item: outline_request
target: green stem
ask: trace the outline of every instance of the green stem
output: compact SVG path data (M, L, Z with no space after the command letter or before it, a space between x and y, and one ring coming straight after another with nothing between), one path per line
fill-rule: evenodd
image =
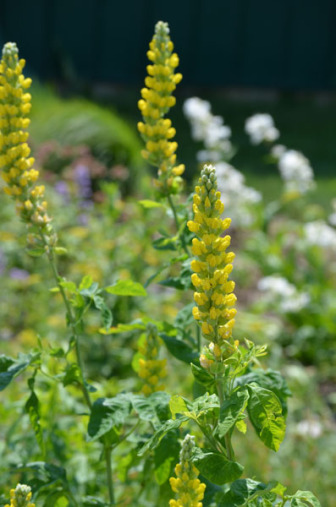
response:
M65 291L61 284L61 278L58 272L53 248L49 246L44 234L41 231L41 238L45 246L54 277L57 285L59 289L66 308L68 321L74 338L77 363L80 373L83 395L90 412L92 411L92 405L84 374L84 367L80 349L79 336L77 329L77 323ZM112 467L111 449L105 439L103 443L106 463L106 470L109 496L110 506L115 505L113 488Z
M111 506L115 505L114 492L113 486L112 469L112 451L110 446L104 442L105 455L106 469L107 482L108 486L109 498L109 505Z
M226 450L228 459L232 461L234 457L234 454L231 442L231 436L229 432L224 436ZM220 403L220 410L221 410L225 400L225 396L223 391L223 387L221 379L217 379L216 386L217 384L217 390Z
M175 224L178 233L180 226L178 218L176 209L171 195L169 193L168 196L167 196L169 204L173 213ZM185 252L188 256L189 257L190 256L188 248L182 235L181 238L182 247Z

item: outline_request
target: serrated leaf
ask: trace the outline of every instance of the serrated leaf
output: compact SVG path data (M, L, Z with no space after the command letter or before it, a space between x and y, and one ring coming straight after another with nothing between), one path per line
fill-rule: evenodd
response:
M216 433L218 433L219 438L223 438L231 428L235 425L241 414L245 410L249 396L247 390L243 389L234 392L229 398L225 400L221 408L220 413L220 419L218 425L216 429Z
M88 440L91 441L98 439L116 426L123 425L126 421L130 414L132 409L131 396L127 394L122 393L113 398L100 398L93 403L88 426Z
M79 285L79 289L81 292L81 290L89 288L92 284L93 283L93 279L92 279L91 275L85 275L82 279Z
M269 497L276 496L271 494L270 492L275 483L264 484L250 479L239 479L231 483L230 490L225 493L218 495L218 507L234 507L251 505L249 501L254 501L251 499L260 499L266 496ZM252 505L267 505L268 504L257 502Z
M246 386L249 392L248 409L249 417L258 435L265 445L274 451L278 450L285 435L285 428L286 430L285 420L282 414L282 409L280 401L274 393L257 385L255 382Z
M171 336L164 333L160 333L159 336L161 337L170 353L175 357L180 360L188 364L198 359L199 353L194 350L188 345L183 341Z
M240 477L244 469L244 467L237 462L228 460L223 454L212 452L204 452L199 448L195 447L193 451L192 460L196 467L206 479L217 485L222 485L234 481Z
M81 377L79 368L77 364L76 363L72 363L67 366L63 376L63 378L62 382L64 386L65 387L72 384L80 384L81 382Z
M39 357L39 354L20 354L17 360L10 357L3 355L0 356L0 391L6 388L14 378L20 374L34 361Z
M100 312L102 324L103 324L105 331L108 331L111 326L113 318L112 313L101 296L97 295L93 295L93 301L95 306Z
M109 293L120 296L146 296L147 293L144 287L140 283L129 280L119 280L114 285L106 287L104 290Z
M48 484L52 484L60 480L62 483L66 483L66 472L64 468L48 463L41 461L31 462L24 465L20 465L16 467L15 471L26 472L32 472L34 478L29 480L29 484L35 492L41 487Z

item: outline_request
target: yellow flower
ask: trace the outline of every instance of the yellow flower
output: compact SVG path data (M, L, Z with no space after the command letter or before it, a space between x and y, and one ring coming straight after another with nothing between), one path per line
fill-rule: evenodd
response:
M17 484L16 488L11 490L10 493L10 498L11 500L10 505L6 503L5 507L35 507L35 504L30 502L32 496L31 489L29 486L21 484Z
M168 24L161 21L155 25L155 33L147 53L148 59L152 62L147 67L148 75L145 80L145 86L141 91L142 99L137 103L143 117L143 122L138 122L138 128L147 146L142 152L143 158L158 169L158 179L155 183L163 195L168 195L177 191L178 184L185 168L183 164L176 165L176 155L177 143L173 140L176 132L173 127L170 119L164 118L171 107L175 105L176 99L171 95L182 78L180 73L175 74L175 69L178 65L179 61L177 54L173 52L173 44L169 36L169 29Z
M180 456L180 463L176 465L175 470L176 478L172 476L169 480L173 492L177 495L177 499L171 499L169 502L169 507L202 507L203 503L202 502L206 486L198 478L199 472L195 466L191 462L191 456L194 445L194 437L187 435L183 441Z
M154 392L160 391L164 390L164 386L161 382L163 378L167 376L166 369L166 359L159 359L160 338L158 336L156 327L151 324L147 324L147 333L140 338L139 347L139 355L140 353L138 375L144 382L142 389L143 394L147 396Z
M38 246L35 239L42 234L55 242L56 238L52 233L52 229L47 211L47 203L44 199L44 185L34 186L40 173L33 168L34 158L30 156L30 149L27 143L29 135L26 130L30 122L28 115L31 108L31 95L25 91L31 86L31 79L23 76L22 71L26 61L18 58L18 50L15 43L6 43L3 48L0 66L0 128L1 132L0 143L0 170L2 170L2 177L6 184L4 191L16 201L16 208L21 217L37 234L29 235L33 246Z
M221 360L221 348L229 349L225 342L231 338L234 322L236 297L233 293L235 285L233 281L229 281L228 278L232 270L232 262L235 254L226 251L232 238L228 235L223 236L223 232L230 226L230 219L220 219L224 206L220 199L220 193L217 189L217 181L214 167L205 165L201 173L198 186L196 186L193 201L194 220L188 222L188 228L197 235L192 242L192 253L197 258L192 261L191 266L194 272L191 279L196 291L193 296L197 306L193 310L194 317L201 327L204 337L213 344L211 349L216 360ZM205 357L202 357L203 363L207 362Z

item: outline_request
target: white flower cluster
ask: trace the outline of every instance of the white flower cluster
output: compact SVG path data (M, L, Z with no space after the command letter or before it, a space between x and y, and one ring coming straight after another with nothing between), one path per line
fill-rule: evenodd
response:
M231 134L231 130L228 126L224 125L224 120L219 116L214 116L211 111L211 107L209 102L196 97L186 99L183 107L184 113L190 122L192 129L192 136L194 140L203 142L206 149L198 152L197 157L198 161L216 163L216 172L218 187L222 194L224 201L234 227L245 226L249 226L254 222L255 217L249 208L250 205L261 201L261 194L254 189L245 185L245 179L243 175L231 165L224 161L233 149L229 138Z
M276 140L279 136L279 130L275 127L273 119L271 115L264 113L262 114L256 114L248 118L245 123L245 129L246 133L250 136L251 143L256 145L266 141L267 142L272 142Z
M328 218L329 222L332 226L336 226L336 199L333 199L332 202L332 207L333 211L329 216Z
M196 97L188 98L184 103L183 110L185 115L191 124L192 130L192 136L194 140L203 142L205 146L205 150L199 151L197 155L199 162L217 162L228 156L232 150L232 145L230 140L231 132L231 128L224 124L223 118L219 116L214 116L211 111L211 106L209 102Z
M301 436L307 436L312 438L315 439L320 437L323 431L323 427L321 423L317 420L301 420L296 426L296 433Z
M259 290L266 293L268 300L279 305L280 312L289 313L299 312L303 308L309 304L310 298L308 294L304 292L300 293L293 284L292 284L285 278L278 275L268 276L260 279L257 286Z
M336 249L336 230L332 227L328 225L325 221L321 220L316 220L318 221L309 222L304 225L304 230L305 238L306 242L310 245L316 245L325 248Z
M252 224L254 220L254 215L246 209L251 205L260 202L262 198L261 194L253 188L245 185L245 179L242 173L226 162L220 162L216 164L216 172L218 187L218 189L221 193L232 222L233 226L248 226Z
M281 176L285 183L285 190L288 192L298 192L303 194L310 190L314 185L314 173L309 161L303 154L295 150L285 150L279 157L278 166ZM273 154L275 154L273 150Z

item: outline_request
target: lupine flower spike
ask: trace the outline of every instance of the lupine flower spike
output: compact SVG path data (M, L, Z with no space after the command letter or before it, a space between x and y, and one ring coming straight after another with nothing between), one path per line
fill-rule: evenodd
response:
M188 227L190 231L195 233L197 237L192 240L192 253L197 258L192 261L191 266L194 272L191 278L196 290L194 297L196 305L193 310L194 317L201 327L204 338L211 342L199 359L203 367L209 368L214 361L219 362L231 355L237 348L239 342L232 340L232 330L235 322L234 318L236 313L234 306L236 302L236 297L233 293L235 282L227 280L233 268L232 263L235 256L233 252L226 252L231 240L229 235L222 236L224 231L229 227L231 221L228 217L224 220L220 218L224 210L224 205L220 199L221 195L217 188L217 181L214 167L210 165L205 165L201 173L198 186L196 186L193 201L194 220L188 222Z
M191 456L194 445L194 437L188 434L183 441L180 456L180 463L176 465L175 470L177 478L171 477L169 481L173 492L177 494L177 500L173 499L169 500L169 507L202 507L203 503L202 502L206 485L198 479L199 472L195 466L191 463Z
M158 337L157 328L151 324L147 324L147 333L140 339L139 348L139 352L141 356L139 360L139 370L138 372L139 376L144 382L142 389L143 394L148 395L154 392L164 390L164 386L161 382L163 378L167 376L166 367L166 359L159 359L160 338Z
M178 55L173 52L173 44L169 36L169 28L167 23L160 21L155 25L155 33L147 53L148 58L152 63L147 66L148 75L145 80L145 86L141 91L142 98L138 104L143 117L143 122L138 122L138 129L146 143L146 148L142 152L143 157L152 165L158 168L158 178L156 184L162 195L168 195L177 192L181 176L185 168L183 164L176 165L176 156L177 142L171 141L176 132L170 119L164 118L171 107L175 105L176 99L171 95L182 78L180 73L175 73L175 69L179 63Z
M28 485L18 484L14 490L13 488L10 492L10 496L11 500L10 504L6 504L5 507L35 507L35 504L30 502L32 495L31 489Z
M18 50L16 44L11 42L4 44L0 66L0 170L2 170L2 177L6 184L4 191L16 201L17 210L23 221L28 225L31 234L28 235L28 242L36 245L42 232L50 243L56 241L46 209L48 204L44 199L44 193L45 189L43 185L35 185L40 172L33 168L34 158L30 156L30 149L27 143L29 135L26 130L30 123L28 116L31 108L31 96L26 90L31 86L31 79L23 77L22 70L26 61L18 58Z

